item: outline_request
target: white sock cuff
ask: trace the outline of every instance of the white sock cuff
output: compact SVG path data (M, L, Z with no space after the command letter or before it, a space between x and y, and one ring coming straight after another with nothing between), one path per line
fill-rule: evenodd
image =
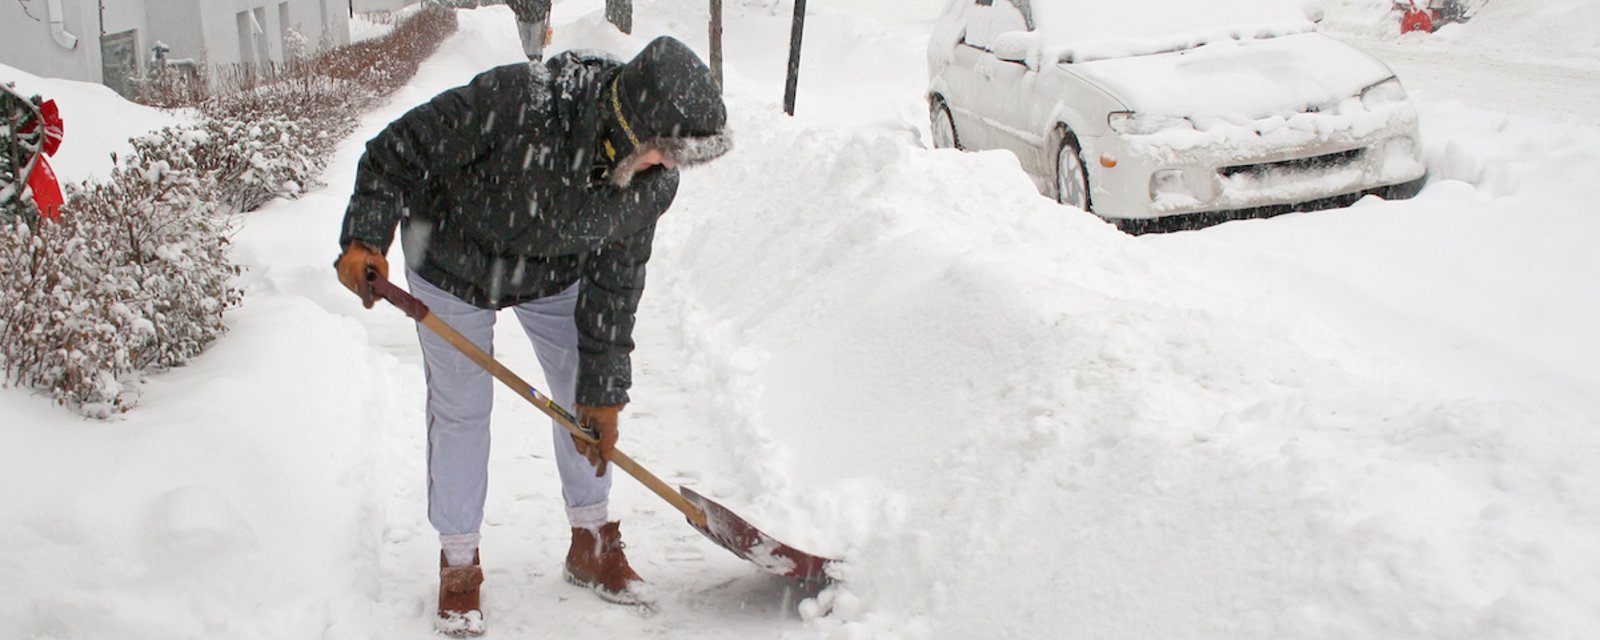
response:
M608 502L602 502L597 504L579 507L568 507L567 511L571 528L584 528L596 531L608 521Z
M460 566L472 564L482 536L478 533L464 534L440 535L440 543L444 553L446 562L450 566Z

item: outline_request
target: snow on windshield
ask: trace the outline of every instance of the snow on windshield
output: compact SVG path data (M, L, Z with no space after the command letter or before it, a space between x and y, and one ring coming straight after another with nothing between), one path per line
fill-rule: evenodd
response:
M1151 0L1017 0L1019 5L1031 5L1035 30L1043 36L1046 50L1060 51L1062 60L1076 62L1180 50L1223 39L1263 38L1314 30L1299 0L1193 0L1186 2L1158 2Z

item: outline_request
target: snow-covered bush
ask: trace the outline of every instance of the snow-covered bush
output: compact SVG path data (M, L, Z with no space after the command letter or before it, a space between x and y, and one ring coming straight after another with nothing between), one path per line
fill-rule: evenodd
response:
M311 62L285 65L271 82L210 99L198 105L204 120L205 142L196 148L202 171L217 173L216 187L224 204L238 211L253 211L276 197L293 198L314 184L336 142L355 128L355 117L380 97L411 78L419 65L456 27L455 12L436 8L418 12L384 38L330 50Z
M413 76L420 63L430 55L444 39L457 30L457 20L455 11L432 5L412 15L383 38L355 43L334 50L319 58L315 66L316 72L327 77L352 82L356 86L368 88L380 95L386 94L401 85Z
M313 43L298 30L293 28L284 30L283 39L283 45L285 57L290 60L301 60L309 57L315 51Z
M59 402L98 418L130 408L135 400L131 384L145 370L183 365L226 331L221 314L241 300L241 292L231 284L239 270L225 256L230 226L220 203L206 195L207 178L189 152L202 142L193 130L171 129L133 142L134 151L119 161L109 180L69 187L69 203L59 221L34 224L0 223L0 350L8 383L46 390Z
M0 357L7 383L47 391L59 402L92 416L106 416L133 407L135 383L145 371L183 365L226 331L222 313L240 302L242 294L232 283L239 270L225 255L233 214L255 210L275 197L295 198L314 184L335 144L355 127L356 116L384 94L408 80L419 65L456 27L454 11L435 8L417 13L385 38L324 52L315 59L275 68L270 79L231 93L188 103L198 114L197 124L164 129L132 141L133 152L120 159L109 180L69 186L60 223L39 222L36 209L16 221L0 220ZM24 195L20 187L3 192L10 197ZM174 90L163 95L180 99L188 93ZM18 206L33 205L23 197Z
M354 121L344 109L350 105L326 106L322 116L307 112L306 102L296 102L292 94L272 96L255 93L211 100L201 107L202 125L184 135L194 144L190 150L200 171L210 179L210 195L228 210L242 212L254 211L275 198L293 199L315 184L334 144L348 132Z

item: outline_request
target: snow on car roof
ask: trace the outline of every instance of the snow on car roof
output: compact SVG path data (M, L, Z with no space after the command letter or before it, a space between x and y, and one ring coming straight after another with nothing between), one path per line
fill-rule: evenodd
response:
M1045 50L1058 52L1063 61L1075 62L1177 51L1220 40L1266 38L1314 30L1315 26L1307 17L1301 3L1295 0L1195 0L1187 2L1156 2L1152 0L1013 0L1014 4L1031 9L1035 31L1039 33Z

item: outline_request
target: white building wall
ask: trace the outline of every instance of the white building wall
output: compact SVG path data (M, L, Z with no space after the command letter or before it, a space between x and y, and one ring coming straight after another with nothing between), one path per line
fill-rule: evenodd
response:
M170 58L202 60L213 66L242 62L237 14L258 9L266 58L280 62L284 60L284 30L286 26L300 32L312 45L342 46L349 43L350 0L59 0L63 29L78 38L71 50L58 45L52 35L49 14L50 0L0 0L0 62L40 76L102 83L101 34L113 35L134 30L139 70L147 67L157 40L168 46ZM287 13L287 26L281 17Z
M256 15L268 60L278 62L285 61L284 37L286 25L305 37L313 48L325 43L331 47L349 44L348 0L185 0L199 5L194 12L200 16L199 30L207 62L212 65L234 64L261 61L254 45L247 51L241 48L240 13L249 12ZM175 47L174 56L199 58L199 54L179 54ZM283 5L287 5L288 25L283 24ZM245 52L250 54L250 60L244 57Z
M418 4L421 0L350 0L352 6L354 11L360 13L386 11L393 11L414 4Z
M59 3L62 32L77 37L71 49L59 45L51 29L48 0L0 1L0 62L38 76L93 82L100 81L98 48L100 31L96 0L63 0Z
M195 0L146 0L148 21L151 31L145 49L149 49L158 41L170 48L167 56L171 59L184 59L203 60L205 45L201 26L203 18Z

